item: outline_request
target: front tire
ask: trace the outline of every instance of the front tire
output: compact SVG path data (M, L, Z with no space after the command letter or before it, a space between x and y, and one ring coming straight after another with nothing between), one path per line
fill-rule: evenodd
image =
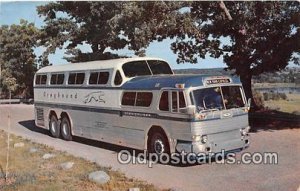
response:
M67 141L72 141L72 139L71 126L68 118L67 117L63 117L61 123L61 134L63 139Z
M165 134L161 132L155 132L150 136L150 140L148 145L148 149L149 153L153 153L157 155L158 157L164 154L165 155L170 155L170 150L168 140Z
M60 128L58 120L56 116L55 115L51 115L49 122L49 129L51 136L55 138L59 138L60 136Z

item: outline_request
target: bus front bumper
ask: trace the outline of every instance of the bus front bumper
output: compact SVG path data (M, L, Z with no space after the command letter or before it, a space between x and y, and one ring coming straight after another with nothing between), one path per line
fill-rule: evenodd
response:
M248 147L249 147L250 141L249 142L249 137L248 135L242 138L224 141L216 142L209 142L204 144L200 142L193 142L183 141L177 140L176 150L177 152L194 153L196 154L201 153L206 153L204 154L213 153L218 153L223 151L225 152L229 151L242 150Z

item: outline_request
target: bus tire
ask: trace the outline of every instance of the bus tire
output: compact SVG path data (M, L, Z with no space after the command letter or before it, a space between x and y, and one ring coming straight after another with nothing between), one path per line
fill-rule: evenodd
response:
M71 126L68 118L67 117L63 117L61 121L61 134L63 139L67 141L72 141L72 139Z
M49 129L51 136L55 138L59 138L60 136L60 128L58 120L55 114L53 114L50 116L49 125Z
M148 151L149 153L153 153L160 157L160 155L164 154L165 155L169 155L170 157L170 150L168 142L168 140L165 134L159 131L158 131L151 133L149 142L148 147Z

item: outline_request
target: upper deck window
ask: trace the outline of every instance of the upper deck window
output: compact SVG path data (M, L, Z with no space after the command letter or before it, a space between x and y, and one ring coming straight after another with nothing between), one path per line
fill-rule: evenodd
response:
M124 73L126 77L133 77L138 76L151 75L151 72L146 61L133 61L135 62L130 62L126 63L122 66Z
M89 80L89 84L107 84L109 77L109 72L91 72Z
M59 84L57 85L63 84L64 80L64 74L52 74L51 77L50 84L52 85L54 85Z
M148 63L153 75L166 74L173 74L173 73L168 63L164 62L165 61L155 60L147 60Z
M38 85L42 85L46 84L47 79L47 75L36 75L36 77L35 84Z
M150 75L169 74L173 74L173 73L168 63L163 61L157 60L145 60L143 61L135 61L126 63L122 66L124 73L126 77L130 77L141 76Z
M114 81L115 86L116 85L120 85L121 84L123 80L122 81L122 77L119 70L116 72L115 78Z
M69 75L68 84L83 84L85 76L85 73L70 73Z

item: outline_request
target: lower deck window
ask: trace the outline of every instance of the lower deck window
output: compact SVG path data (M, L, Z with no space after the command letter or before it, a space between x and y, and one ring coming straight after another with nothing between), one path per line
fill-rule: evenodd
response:
M150 92L139 92L137 93L136 104L134 105L144 107L149 107L152 101L153 94Z
M135 104L135 102L136 92L126 92L123 94L122 101L122 105L130 106L134 106Z
M124 92L123 96L122 97L122 105L129 106L147 107L151 106L153 95L151 92Z

